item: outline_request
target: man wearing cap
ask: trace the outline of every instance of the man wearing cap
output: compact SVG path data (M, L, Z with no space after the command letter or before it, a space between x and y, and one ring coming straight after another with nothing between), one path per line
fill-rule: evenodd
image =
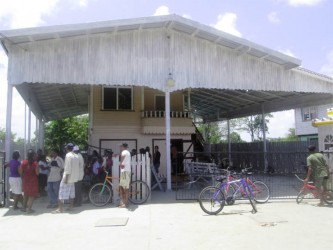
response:
M129 186L131 179L131 155L129 151L127 150L128 146L128 144L126 143L122 143L120 147L121 151L120 170L120 179L119 186L120 202L119 206L120 208L124 208L128 207L129 190Z
M79 146L77 145L75 145L73 149L74 153L78 156L79 164L79 178L77 182L75 182L75 191L74 206L77 207L81 206L82 204L82 180L84 176L84 160L79 150Z
M318 206L323 206L323 192L326 188L327 184L327 180L329 179L329 170L328 166L324 157L321 153L317 153L315 152L316 148L313 144L308 147L310 154L307 158L307 163L308 171L307 176L305 180L307 183L312 174L313 175L314 181L314 183L316 187L319 192L320 204L319 202Z
M73 210L74 205L75 191L75 182L77 182L79 178L79 161L78 157L73 151L74 146L71 142L66 145L66 149L67 153L65 159L64 167L64 171L59 190L59 200L58 205L59 205L58 209L52 212L53 213L63 213L64 209L64 201L69 199L70 203L68 210L70 211Z

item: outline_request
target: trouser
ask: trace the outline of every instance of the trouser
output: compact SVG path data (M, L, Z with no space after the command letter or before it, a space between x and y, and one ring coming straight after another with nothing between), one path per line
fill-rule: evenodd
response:
M46 187L48 183L47 182L47 178L48 178L46 174L41 174L41 173L38 175L39 189L41 195L45 193L45 187Z
M57 205L58 203L58 197L59 191L60 181L55 181L57 182L48 182L47 184L47 188L48 194L50 201L50 205Z
M75 194L74 205L79 206L82 204L82 181L79 181L75 183Z

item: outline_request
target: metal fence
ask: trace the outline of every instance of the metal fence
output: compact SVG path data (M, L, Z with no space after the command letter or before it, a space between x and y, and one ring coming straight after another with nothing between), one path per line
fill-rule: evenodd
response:
M296 178L295 174L304 179L306 175L306 159L309 154L307 150L308 142L302 142L286 143L269 143L267 146L268 153L264 154L262 148L262 143L254 143L232 144L232 149L230 153L231 163L229 161L228 145L224 144L212 145L210 152L202 153L210 156L210 164L214 164L217 169L223 169L230 165L235 170L239 170L251 167L253 172L252 178L255 180L260 180L267 184L270 189L271 199L295 199L303 183ZM220 173L220 171L211 172L210 174L206 172L204 175L200 176L200 174L192 175L186 169L187 162L183 162L184 173L177 173L176 183L174 185L177 191L175 196L179 200L193 200L197 199L199 192L206 186L215 185L216 178ZM323 152L330 165L332 162L333 156L333 152ZM265 169L264 161L267 161L268 168Z

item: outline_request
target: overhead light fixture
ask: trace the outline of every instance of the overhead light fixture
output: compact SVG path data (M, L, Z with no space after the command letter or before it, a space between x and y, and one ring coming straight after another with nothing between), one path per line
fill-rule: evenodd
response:
M170 72L166 83L168 87L174 87L175 85L175 81L172 76L172 72L171 74Z

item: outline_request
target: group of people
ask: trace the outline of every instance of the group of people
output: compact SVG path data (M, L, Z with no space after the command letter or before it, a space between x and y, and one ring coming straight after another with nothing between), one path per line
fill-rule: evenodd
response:
M34 150L29 150L27 154L27 159L20 161L20 155L18 151L15 151L12 156L12 160L7 165L9 168L9 183L13 196L14 201L13 208L15 210L20 208L22 212L31 213L35 212L32 208L34 200L37 197L44 191L46 186L49 199L49 203L46 208L58 208L52 212L55 213L62 213L64 210L64 200L70 200L69 210L73 209L74 203L79 206L82 201L81 190L80 186L84 173L84 161L82 156L79 152L79 147L70 143L66 145L66 152L65 161L59 155L59 151L55 149L51 151L50 159L47 163L46 158L40 151L36 154ZM20 203L23 204L21 208L17 205Z
M40 150L37 155L34 150L29 150L27 154L27 159L20 161L20 153L17 151L13 152L12 159L6 166L9 167L9 183L13 196L14 203L13 210L21 209L21 212L32 213L36 212L32 209L33 203L35 198L41 195L43 188L47 187L47 192L49 199L49 203L46 208L56 208L52 213L63 213L65 201L69 200L69 205L66 210L73 210L74 206L81 206L82 202L82 183L85 173L84 159L79 151L79 147L71 143L65 146L66 152L65 159L59 156L59 150L52 150L48 162ZM120 146L121 151L120 158L120 180L119 187L120 199L119 208L128 207L129 186L131 179L131 154L128 150L128 144L123 142ZM113 150L106 150L104 159L100 160L97 154L93 152L92 161L88 167L94 175L98 175L102 170L111 173L111 169L113 164L112 160ZM18 206L21 202L21 207Z

